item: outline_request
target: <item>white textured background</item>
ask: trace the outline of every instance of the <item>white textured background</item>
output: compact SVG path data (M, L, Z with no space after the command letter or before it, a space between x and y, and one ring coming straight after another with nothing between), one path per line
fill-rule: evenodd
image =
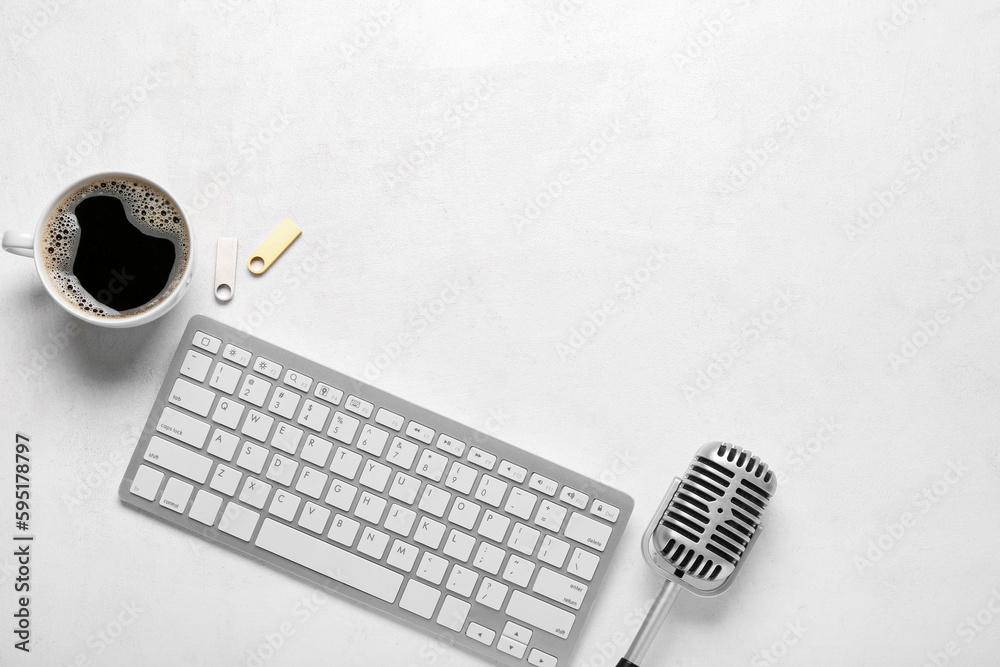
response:
M0 545L10 540L14 431L30 434L34 447L33 653L12 650L12 549L0 547L0 663L29 665L252 665L255 651L269 665L459 666L482 662L337 598L303 614L314 588L119 506L115 489L188 316L203 312L350 374L365 375L385 389L627 490L636 497L636 513L574 665L596 667L616 662L658 581L639 556L639 535L668 485L704 441L727 438L763 456L782 476L764 534L734 589L718 600L681 597L647 665L995 665L1000 657L1000 435L998 334L1000 214L1000 13L994 0L615 2L535 0L436 4L408 2L215 2L5 2L0 9L0 187L4 225L29 231L56 190L91 172L123 168L160 181L177 196L195 225L201 262L186 300L167 317L138 331L72 330L71 318L46 297L27 259L0 257L0 438ZM240 270L235 300L219 306L210 294L216 237L239 236L242 260L287 215L305 232L264 278ZM435 302L450 283L462 291L441 313ZM289 629L271 656L265 643ZM611 313L588 321L609 300Z

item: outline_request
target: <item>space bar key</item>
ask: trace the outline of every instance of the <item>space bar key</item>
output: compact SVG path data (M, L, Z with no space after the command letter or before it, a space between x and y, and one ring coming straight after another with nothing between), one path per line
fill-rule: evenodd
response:
M384 601L393 603L404 579L401 575L361 557L267 518L260 529L255 544L259 547Z

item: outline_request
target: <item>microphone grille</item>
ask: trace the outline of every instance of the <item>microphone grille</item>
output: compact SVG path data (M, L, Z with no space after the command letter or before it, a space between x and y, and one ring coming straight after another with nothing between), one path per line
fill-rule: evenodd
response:
M690 576L709 582L723 581L737 570L752 538L760 525L764 510L776 490L775 475L766 464L748 450L731 444L717 442L703 446L698 452L666 507L655 533L655 543L663 557L675 570L674 574L679 577Z

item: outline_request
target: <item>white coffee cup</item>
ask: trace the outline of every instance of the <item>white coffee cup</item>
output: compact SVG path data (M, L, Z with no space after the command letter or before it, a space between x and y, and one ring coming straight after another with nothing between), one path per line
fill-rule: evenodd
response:
M36 269L46 290L53 299L68 312L83 320L99 326L115 328L133 327L153 321L166 313L178 303L190 284L194 270L195 240L189 221L177 201L166 189L150 180L136 175L120 172L105 172L83 178L66 188L54 198L44 211L36 227L34 235L22 232L8 231L3 234L0 246L10 253L34 258ZM120 179L142 182L166 195L179 213L188 239L186 265L179 281L172 281L169 293L157 296L155 305L120 317L107 317L87 312L67 298L53 282L45 265L41 246L44 227L54 209L70 194L97 181Z

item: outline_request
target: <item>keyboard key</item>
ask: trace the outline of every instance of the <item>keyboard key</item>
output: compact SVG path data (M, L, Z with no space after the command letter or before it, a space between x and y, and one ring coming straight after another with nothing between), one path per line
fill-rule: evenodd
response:
M481 477L480 482L475 494L476 499L494 507L499 507L509 485L497 478L485 474Z
M551 604L515 590L511 596L505 611L508 616L566 640L575 621L575 615Z
M418 446L399 437L395 437L386 456L386 460L391 464L408 470L412 465L418 450Z
M284 490L280 489L276 491L268 509L269 513L290 522L293 519L301 500L300 498Z
M529 629L519 625L511 621L507 621L501 634L503 636L525 644L529 642L533 634L533 632Z
M268 393L271 387L271 383L252 375L247 375L240 389L239 396L242 399L258 407L263 407L265 401Z
M293 391L279 387L274 392L268 406L268 410L286 419L292 419L301 397Z
M298 423L311 429L318 432L322 432L331 409L307 398L298 417Z
M255 410L250 410L242 428L242 433L261 442L266 442L275 419Z
M564 486L559 497L560 501L580 509L585 509L588 501L589 501L589 496L568 486Z
M253 511L232 502L228 502L219 525L219 530L228 534L232 535L245 542L249 542L257 525L260 515Z
M527 472L525 468L516 465L507 461L502 461L498 470L499 474L519 484L524 482L526 478Z
M381 408L377 411L375 419L376 423L396 431L400 430L404 421L404 417L389 411L384 408Z
M440 591L412 579L408 582L399 602L399 607L429 620L432 616L441 595Z
M526 645L511 638L502 635L497 644L497 649L518 659L522 658L526 649Z
M245 408L244 405L236 401L223 398L218 403L212 417L213 421L234 430L239 423Z
M511 533L507 546L523 554L530 556L533 552L540 536L540 531L521 523L517 523Z
M332 540L348 547L352 546L360 528L360 523L352 519L338 514L335 517L331 525L328 537Z
M466 447L465 443L446 435L442 434L438 437L436 445L437 448L458 457L462 456Z
M542 500L534 520L535 524L548 529L556 533L560 531L563 521L568 510L564 507L556 504L548 500Z
M544 539L538 553L538 559L557 568L561 568L565 560L569 550L569 544L548 534Z
M476 597L476 601L481 604L495 610L499 610L502 606L510 587L492 579L484 577L478 591Z
M140 464L130 488L131 493L150 501L154 500L165 474L161 472Z
M511 492L505 506L505 511L518 517L525 520L529 520L538 497L522 489L514 487Z
M446 586L447 590L467 598L471 596L474 590L479 577L478 573L472 570L457 564L453 566Z
M468 458L469 462L487 470L492 470L496 463L496 456L488 453L478 448L474 447L470 450Z
M263 509L271 489L271 485L249 476L244 483L239 500L258 509Z
M285 486L290 485L293 479L299 464L295 460L276 454L271 459L270 465L267 467L266 478Z
M504 580L509 581L521 587L527 587L528 583L535 568L535 563L527 559L513 554L508 561L502 577Z
M350 510L358 490L355 486L335 481L331 485L326 497L325 502L331 506L346 512Z
M448 628L456 632L461 632L471 606L470 604L448 594L445 599L438 614L436 621L438 624Z
M445 525L428 518L422 518L418 523L417 529L414 534L414 541L435 550L439 547L445 533L446 529Z
M338 447L333 457L331 464L330 470L344 478L349 480L353 480L362 461L362 456L343 447Z
M373 404L352 395L353 396L349 396L345 404L346 409L365 418L369 418L371 415L374 408Z
M447 477L445 485L457 491L461 494L466 495L470 493L475 482L477 474L474 469L459 462L454 462Z
M494 575L498 574L506 554L504 550L486 542L481 542L475 558L472 564L477 568ZM499 609L499 605L493 609Z
M501 515L491 510L487 510L484 514L477 531L482 536L499 543L503 543L511 521L508 517Z
M558 485L556 482L534 472L531 476L529 483L529 487L546 495L550 496L554 496Z
M215 354L219 349L222 341L201 331L196 331L191 343L198 347L206 350L212 354Z
M360 422L358 420L338 411L332 420L327 435L345 444L350 444L353 440L358 428Z
M447 520L471 531L474 526L477 518L481 509L479 505L463 498L458 498L455 502Z
M381 532L370 527L365 527L357 547L358 551L372 557L377 560L381 560L384 554L389 541L389 536Z
M343 393L342 391L324 383L318 383L313 395L320 399L335 405L339 405L343 397Z
M496 635L494 631L487 628L472 621L469 625L465 635L487 646L491 646Z
M429 444L432 442L434 435L434 431L427 427L414 421L410 421L406 430L406 435L425 444Z
M285 373L283 380L285 383L307 393L311 387L313 381L310 377L289 368Z
M332 443L312 435L307 436L300 455L302 459L315 465L321 467L325 467L332 447ZM360 455L358 459L360 462Z
M368 460L365 464L359 480L361 484L377 491L380 493L384 491L391 473L391 468L372 460Z
M420 481L401 472L398 472L390 488L389 495L393 498L401 501L407 504L412 504L416 498L420 487Z
M376 457L381 457L390 433L367 424L363 428L357 444L358 449L371 454Z
M211 459L175 444L168 442L154 435L147 446L144 456L144 460L203 485L206 480L212 465Z
M279 378L282 368L282 366L265 358L258 356L254 364L254 370L259 373L275 380Z
M447 555L463 563L468 561L476 542L475 538L457 530L453 529L447 538L443 552Z
M613 523L617 521L620 511L618 508L599 500L595 500L591 507L591 514L599 517Z
M573 609L579 609L588 590L588 586L545 567L542 567L532 588L533 591L545 597L568 606Z
M199 490L188 514L189 517L208 526L212 526L218 516L218 513L223 501L220 497L203 490Z
M412 511L397 504L394 504L390 507L389 512L384 524L384 528L389 531L405 537L409 535L411 529L416 518L416 514Z
M302 430L285 423L281 421L276 429L274 434L271 439L271 446L293 455L296 453L299 443L303 434Z
M446 468L448 459L444 456L435 452L430 449L424 449L417 464L416 473L435 482L440 482Z
M307 495L315 499L319 499L329 477L326 474L305 465L296 484L295 490L300 493Z
M207 452L226 461L231 461L239 444L239 438L235 435L231 434L220 429L215 429L208 447Z
M380 524L387 502L385 499L365 491L361 495L360 499L357 506L354 511L355 516L375 525Z
M210 386L223 392L230 395L235 391L242 373L237 368L218 361L210 381Z
M156 430L193 447L201 449L210 430L210 425L171 408L165 407L157 424Z
M437 487L430 485L426 485L418 507L421 510L437 517L443 517L451 498L451 494Z
M400 540L396 538L389 550L389 555L386 560L387 565L388 565L409 573L412 569L416 560L419 550L416 546Z
M267 459L268 450L260 446L248 442L244 442L237 460L237 465L254 473L258 474L262 471Z
M329 510L311 502L306 502L298 521L298 525L317 534L322 534L331 513Z
M534 648L529 652L528 659L528 663L533 667L556 667L557 663L557 658L549 654L543 652Z
M259 547L389 603L393 603L404 580L403 576L391 570L345 550L270 519L265 519L255 543Z
M425 552L417 569L417 576L436 585L440 585L447 571L448 561L430 552Z
M236 470L220 464L217 467L211 479L210 487L219 492L231 497L235 494L243 474Z
M209 371L211 366L211 358L195 351L189 350L186 355L180 369L180 373L199 382L203 382Z
M599 522L584 515L574 512L566 526L565 536L580 543L603 552L612 533L612 529L609 525Z
M223 357L241 366L246 367L250 362L252 356L250 352L248 351L227 343L223 353Z
M588 581L592 580L594 574L600 561L600 556L580 548L575 548L574 552L567 567L567 571L572 574Z

